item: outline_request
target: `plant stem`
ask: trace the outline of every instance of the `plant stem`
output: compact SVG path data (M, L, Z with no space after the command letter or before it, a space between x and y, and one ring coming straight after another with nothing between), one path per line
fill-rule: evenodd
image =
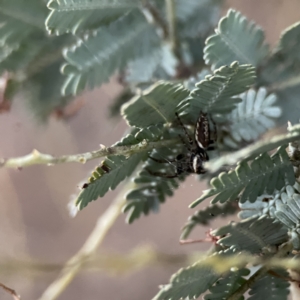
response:
M0 160L0 167L13 168L21 168L30 166L35 165L52 165L64 163L74 162L81 163L85 163L90 160L111 155L128 155L144 151L149 151L153 149L167 146L175 143L178 140L172 140L152 142L148 142L145 140L137 144L128 146L115 146L107 147L103 146L98 150L79 154L69 155L65 155L57 157L47 154L41 153L37 150L33 150L30 154L20 157L5 159Z
M0 282L0 287L13 297L14 300L20 300L20 296L18 296L16 292L14 292L16 291L12 289L1 283Z
M143 6L142 11L144 14L149 23L151 23L155 25L160 31L162 33L162 37L164 40L168 39L169 35L168 27L161 15L159 10L153 5L151 4L149 0L143 0Z
M120 214L123 206L125 202L124 198L124 194L128 189L128 185L125 185L121 192L119 194L114 201L102 215L98 219L96 225L86 241L82 247L65 265L59 275L57 279L47 288L39 299L40 300L53 300L57 298L66 288L70 284L74 278L80 271L89 258L94 255L97 248L101 243L104 239L109 230L113 225ZM131 184L130 179L128 182Z
M180 44L178 39L176 13L176 9L175 0L166 0L166 7L167 17L168 27L169 37L169 41L171 45L171 48L174 54L178 59L180 61L182 61L181 53L180 48Z

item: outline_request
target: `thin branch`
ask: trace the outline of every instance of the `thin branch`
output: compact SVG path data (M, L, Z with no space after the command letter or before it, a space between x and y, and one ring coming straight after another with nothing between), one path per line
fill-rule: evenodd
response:
M171 48L174 54L178 59L180 61L182 61L181 53L180 49L180 45L178 37L177 27L176 8L175 0L166 0L166 7L167 17L169 36L169 41L171 45Z
M142 10L142 11L144 14L149 23L154 24L160 31L163 39L166 40L168 39L169 35L168 27L165 21L161 15L159 10L148 0L143 0L142 5L143 3Z
M300 84L300 76L298 75L296 75L286 80L281 81L273 83L268 86L268 91L271 92L276 92L287 89L292 87L297 86Z
M57 164L73 162L81 163L85 163L90 160L111 155L128 155L144 151L149 151L155 148L164 147L175 143L178 140L172 140L152 142L148 142L145 140L135 145L127 146L117 146L107 147L103 146L98 150L79 154L69 155L65 155L57 157L53 156L49 154L40 153L38 150L34 150L29 154L25 156L0 160L0 167L13 168L21 168L30 166L35 165L47 165L49 166Z
M40 300L54 300L62 293L84 266L88 259L93 256L96 250L101 243L104 239L109 230L113 225L120 214L123 206L125 202L124 198L124 194L128 189L128 185L125 185L124 187L112 204L108 208L98 219L96 225L86 241L80 250L67 262L56 280L47 288L39 299ZM129 180L128 182L132 184Z
M0 287L13 297L14 300L20 300L20 296L15 292L16 291L12 289L1 283L0 282Z

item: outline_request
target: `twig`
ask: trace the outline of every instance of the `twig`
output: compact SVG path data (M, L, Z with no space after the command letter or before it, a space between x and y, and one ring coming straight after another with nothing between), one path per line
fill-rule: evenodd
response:
M16 291L6 286L2 283L0 283L0 287L2 287L8 294L12 295L13 299L15 300L19 300L21 299L19 295L16 294L18 293L14 292Z
M135 153L143 151L149 151L153 149L170 145L176 142L178 140L173 140L152 142L148 142L145 140L135 145L127 146L120 146L104 147L104 146L100 149L95 151L78 154L70 155L65 155L57 157L53 156L49 154L40 153L38 150L34 150L29 154L25 156L0 160L0 167L13 168L21 168L34 165L38 165L42 164L51 165L73 162L81 163L85 163L90 160L111 155L124 155L126 156Z
M143 0L142 3L142 11L144 14L149 23L151 23L153 24L161 31L163 40L167 40L169 36L169 34L168 27L165 21L162 17L159 11L155 6L151 4L149 0Z
M180 48L180 44L178 39L176 13L176 9L175 0L166 0L167 21L168 23L169 41L171 45L171 48L174 54L178 59L180 61L182 61L181 53Z
M124 198L124 194L128 189L128 185L125 185L121 192L114 201L103 214L98 219L95 227L86 241L80 250L67 262L56 280L47 288L39 299L40 300L53 300L57 298L65 289L71 282L74 278L80 271L89 258L94 254L97 248L103 240L109 230L115 222L121 212L121 209L125 202Z

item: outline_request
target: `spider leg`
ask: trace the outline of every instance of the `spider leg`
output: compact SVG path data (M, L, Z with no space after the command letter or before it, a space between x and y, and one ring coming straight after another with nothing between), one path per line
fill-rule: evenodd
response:
M151 156L149 156L149 158L158 163L171 163L176 162L176 159L171 160L161 159L157 159Z
M176 174L169 175L165 173L155 172L154 172L147 168L144 169L150 174L150 175L158 177L167 178L175 178L179 176Z
M187 131L186 128L182 122L180 118L178 113L176 112L175 114L177 118L179 123L184 131L185 134L188 140L189 146L190 144L189 150L191 149L193 145L193 141ZM180 134L179 136L181 140L182 140L184 144L186 144L184 140Z

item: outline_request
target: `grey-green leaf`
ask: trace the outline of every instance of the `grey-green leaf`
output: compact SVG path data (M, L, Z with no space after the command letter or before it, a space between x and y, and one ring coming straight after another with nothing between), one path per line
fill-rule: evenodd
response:
M242 221L238 223L233 222L228 225L218 229L212 232L213 235L218 236L225 236L218 240L218 244L235 249L238 251L246 251L255 254L261 253L264 247L280 245L288 240L287 229L279 222L265 216L263 216L259 218L253 218Z
M137 96L123 106L122 110L122 114L131 126L141 127L141 128L155 124L166 123L170 123L176 118L175 114L178 104L189 95L189 91L179 84L176 85L171 83L163 82L159 82L145 91L139 96Z
M139 0L66 0L62 1L52 0L48 3L48 7L51 11L51 12L46 20L46 27L49 32L57 35L69 32L75 33L81 30L95 29L101 25L105 25L110 22L115 20L122 15L127 13L136 8L140 5L141 1Z
M179 104L179 110L185 114L188 114L189 119L195 122L198 117L200 111L212 113L228 113L234 109L237 103L242 100L233 97L245 91L255 82L255 68L250 65L240 65L236 62L228 66L224 66L215 71L213 75L207 75L205 79L196 84L196 88L191 91L190 96Z
M191 204L190 207L194 207L206 199L212 196L215 196L211 203L230 201L235 200L240 193L240 202L243 203L247 201L254 202L258 196L262 195L266 190L270 192L281 189L285 185L286 179L292 186L295 182L295 176L293 171L293 167L286 152L285 148L283 145L271 158L266 152L257 157L250 165L245 161L240 162L236 169L228 172L229 173L221 173L219 176L212 179L211 182L212 189L204 191L202 196Z
M230 9L227 14L227 16L222 18L220 21L215 35L210 36L206 41L206 46L204 50L204 58L206 63L212 65L213 70L223 65L230 65L233 61L237 61L243 64L249 64L257 66L265 59L268 54L268 47L265 43L264 38L264 34L260 27L249 21L240 13L234 10Z
M155 28L149 24L141 13L137 12L131 12L106 27L101 28L93 32L86 35L82 38L78 40L77 44L66 49L64 55L67 62L62 68L62 72L67 76L65 83L62 89L62 94L78 94L88 87L93 88L100 85L108 80L113 73L124 68L128 62L138 57L145 55L150 52L161 43L155 31Z

